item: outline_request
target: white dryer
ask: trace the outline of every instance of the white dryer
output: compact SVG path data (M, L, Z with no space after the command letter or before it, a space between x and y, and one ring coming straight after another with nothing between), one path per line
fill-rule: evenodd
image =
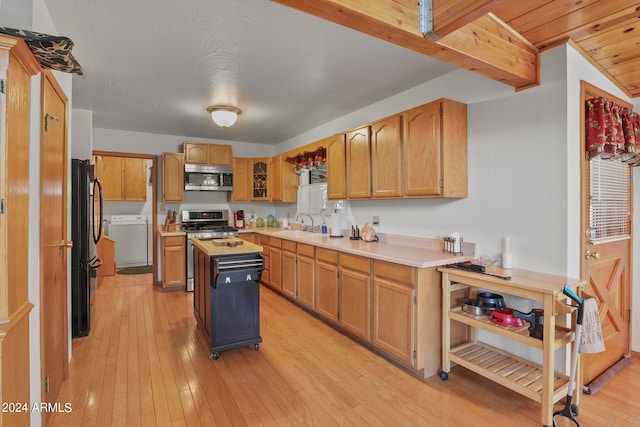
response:
M109 237L115 241L115 259L117 268L137 266L146 266L148 261L147 253L148 249L147 220L146 215L112 215L110 219L109 228Z

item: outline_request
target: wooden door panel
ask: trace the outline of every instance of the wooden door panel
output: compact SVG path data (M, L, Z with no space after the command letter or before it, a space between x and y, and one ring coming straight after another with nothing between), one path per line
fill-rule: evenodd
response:
M66 97L50 72L44 72L42 82L43 109L42 114L40 177L41 182L40 205L41 221L40 225L41 283L41 314L42 402L51 403L56 402L62 383L68 374L67 274L67 255L68 249L65 245L67 237L67 176L66 172L67 156L67 126ZM45 411L43 415L43 425L47 425L48 415ZM47 116L57 118L47 120Z
M581 134L582 147L581 182L582 207L581 219L582 239L581 278L586 279L585 293L597 299L602 329L606 350L600 353L583 355L583 384L589 383L630 352L630 326L631 262L632 234L626 238L594 244L590 243L591 229L591 179L590 175L591 165L585 153L585 133L583 128ZM613 101L628 108L633 108L631 105L598 88L583 81L581 85L581 123L585 123L585 106L586 100L595 96L600 96ZM631 203L627 218L618 217L618 221L633 221L633 203ZM585 256L588 250L591 255L597 252L597 256ZM631 201L633 194L629 194Z
M629 304L628 286L630 278L629 269L629 239L615 242L596 245L591 245L590 252L597 251L600 255L600 259L591 258L587 261L588 281L584 291L597 299L603 336L605 342L606 352L600 353L583 355L584 365L584 380L587 384L609 367L615 363L624 355L629 354L629 318L628 314Z

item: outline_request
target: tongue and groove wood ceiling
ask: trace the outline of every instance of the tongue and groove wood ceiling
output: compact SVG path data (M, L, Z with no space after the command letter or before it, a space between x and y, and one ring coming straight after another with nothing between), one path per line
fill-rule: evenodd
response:
M273 0L278 3L300 10L456 65L520 89L539 84L539 52L564 43L570 43L626 93L631 97L640 96L640 1L634 0L375 0ZM423 34L420 27L420 4L431 12L432 24Z

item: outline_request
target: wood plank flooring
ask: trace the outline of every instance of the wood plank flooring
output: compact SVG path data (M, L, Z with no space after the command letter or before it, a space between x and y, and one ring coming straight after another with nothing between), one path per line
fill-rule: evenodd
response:
M423 381L395 366L269 290L261 288L261 334L264 340L257 352L251 346L221 353L218 362L211 359L204 333L197 327L192 308L192 294L184 292L162 292L151 284L151 275L117 276L106 276L93 304L92 329L88 337L73 340L73 355L69 378L63 385L59 402L72 404L72 412L55 414L50 425L57 426L375 426L540 426L541 409L538 404L458 366L452 370L448 381L443 382L436 376ZM636 361L595 395L583 397L578 418L582 426L640 426L640 361Z

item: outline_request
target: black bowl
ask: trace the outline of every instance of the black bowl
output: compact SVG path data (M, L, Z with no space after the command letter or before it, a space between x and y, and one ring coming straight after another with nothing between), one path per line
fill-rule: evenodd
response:
M499 310L507 308L502 295L494 293L488 292L481 292L476 295L476 304L481 307L487 310Z

